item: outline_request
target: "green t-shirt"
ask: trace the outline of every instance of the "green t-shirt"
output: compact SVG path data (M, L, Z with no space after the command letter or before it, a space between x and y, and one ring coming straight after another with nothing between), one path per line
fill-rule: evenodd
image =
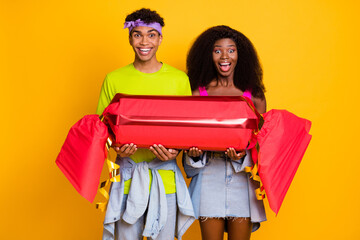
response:
M137 95L191 95L191 91L189 81L187 75L183 72L169 65L163 63L162 68L158 71L154 73L144 73L139 71L131 64L116 70L108 74L107 75L103 83L100 94L99 101L96 113L101 115L103 111L111 101L114 96L118 93ZM166 170L158 170L163 180L166 194L175 193L176 189L174 174L172 171ZM139 149L130 158L135 162L152 161L155 157L149 149ZM127 193L129 189L131 180L125 181L125 188L124 192Z

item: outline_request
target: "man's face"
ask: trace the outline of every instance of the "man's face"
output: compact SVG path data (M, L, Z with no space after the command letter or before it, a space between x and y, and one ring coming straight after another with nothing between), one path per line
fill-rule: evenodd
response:
M132 31L129 37L129 41L131 46L133 47L135 54L135 59L138 61L145 62L150 61L154 59L156 60L156 53L159 46L162 40L162 36L153 28L144 26L138 26L140 27L135 27Z

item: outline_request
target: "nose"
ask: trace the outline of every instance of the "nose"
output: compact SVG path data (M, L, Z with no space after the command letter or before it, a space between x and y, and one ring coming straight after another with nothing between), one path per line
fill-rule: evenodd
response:
M229 58L228 53L227 51L223 51L221 54L220 58L223 59L228 59Z
M146 36L143 36L140 43L143 45L146 45L148 42L148 40Z

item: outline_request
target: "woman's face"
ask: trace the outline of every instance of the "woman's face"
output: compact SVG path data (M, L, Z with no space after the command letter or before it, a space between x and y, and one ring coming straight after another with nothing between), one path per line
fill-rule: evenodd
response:
M212 53L213 59L213 61L217 70L219 76L222 77L227 77L225 78L233 77L238 57L236 45L234 41L232 39L228 38L224 38L224 39L217 40L214 45L213 54Z

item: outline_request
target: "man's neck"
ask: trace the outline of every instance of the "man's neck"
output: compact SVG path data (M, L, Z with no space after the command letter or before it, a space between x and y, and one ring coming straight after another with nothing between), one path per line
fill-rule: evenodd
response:
M134 67L139 71L145 73L152 73L156 72L160 70L162 66L162 63L158 62L157 59L154 59L150 61L138 61L136 58L135 61L133 63Z

